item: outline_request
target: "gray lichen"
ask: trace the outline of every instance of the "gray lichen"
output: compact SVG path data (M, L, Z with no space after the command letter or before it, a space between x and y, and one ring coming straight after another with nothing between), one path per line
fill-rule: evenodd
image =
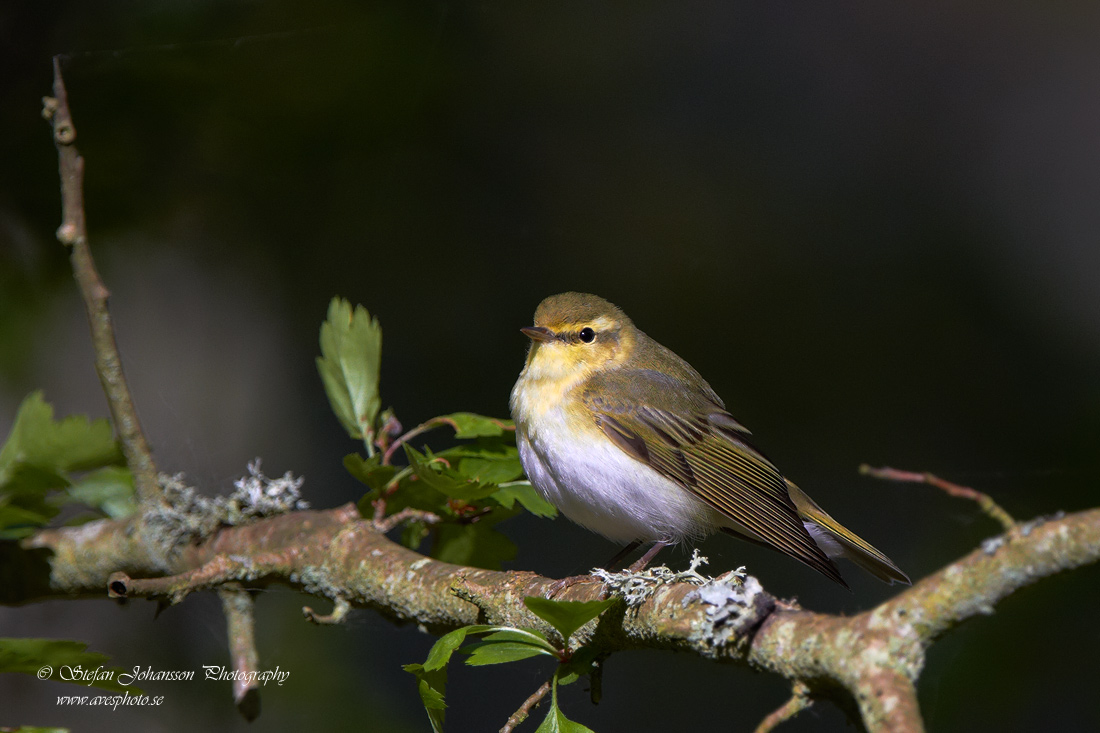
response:
M308 508L308 503L301 499L300 491L304 479L287 472L281 478L271 479L262 473L260 458L248 463L248 475L234 482L236 490L228 496L206 497L185 483L182 474L171 475L161 474L159 478L167 506L156 506L144 515L145 524L158 538L166 556L171 556L184 545L200 541L210 536L221 526L236 526L248 524L262 518Z
M640 605L652 595L659 586L685 582L701 585L713 580L709 577L700 574L697 569L708 562L707 558L700 555L698 549L694 549L688 570L674 571L663 565L654 567L638 572L625 571L614 573L601 569L592 569L591 574L601 579L607 587L609 594L621 596L631 609ZM727 575L744 577L744 567Z
M705 604L705 615L695 632L696 637L714 647L724 646L746 635L773 609L774 602L755 577L743 574L730 573L719 578L710 580L684 597L683 604L685 608L694 603Z

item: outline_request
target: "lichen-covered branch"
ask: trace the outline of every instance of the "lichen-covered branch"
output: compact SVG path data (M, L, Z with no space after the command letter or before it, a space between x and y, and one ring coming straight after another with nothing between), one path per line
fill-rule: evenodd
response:
M43 115L51 124L58 153L62 203L62 223L57 232L58 240L71 248L71 263L84 303L91 329L96 368L127 463L133 474L139 499L142 504L151 505L161 502L156 466L138 418L124 374L107 305L109 292L100 278L90 251L86 226L83 193L84 160L75 145L76 131L68 104L67 93L61 73L59 60L56 56L53 61L54 81L53 96L43 98Z
M972 616L991 613L996 603L1019 588L1053 574L1100 559L1100 508L1021 524L875 608L854 617L832 616L778 606L753 577L712 587L683 582L661 585L636 606L617 606L577 635L577 641L597 644L604 652L643 647L689 651L714 660L746 663L803 684L814 697L830 697L858 715L869 730L923 730L914 687L923 665L926 649L938 636ZM112 590L176 601L191 591L233 582L247 586L279 581L347 606L374 609L394 620L416 622L437 633L474 623L524 626L556 633L523 606L524 596L545 594L556 581L532 573L494 571L453 565L427 558L389 540L350 505L331 510L291 512L238 527L225 527L207 539L176 551L167 573L131 538L126 521L103 520L79 527L44 530L23 542L26 549L47 548L53 551L47 578L27 587L49 588L49 596L84 595ZM593 600L604 588L599 578L572 584L560 597L575 600ZM125 567L126 577L111 574Z

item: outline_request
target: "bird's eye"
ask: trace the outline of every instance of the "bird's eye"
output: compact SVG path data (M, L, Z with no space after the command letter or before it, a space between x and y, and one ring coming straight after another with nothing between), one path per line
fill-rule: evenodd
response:
M589 327L584 327L579 333L579 337L582 342L586 343L590 343L594 341L596 336L595 331Z

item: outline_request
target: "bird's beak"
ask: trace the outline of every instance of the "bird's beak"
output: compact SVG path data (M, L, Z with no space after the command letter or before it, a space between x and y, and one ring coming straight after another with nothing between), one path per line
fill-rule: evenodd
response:
M547 328L539 326L522 327L520 331L534 341L543 342L549 342L556 338L554 333Z

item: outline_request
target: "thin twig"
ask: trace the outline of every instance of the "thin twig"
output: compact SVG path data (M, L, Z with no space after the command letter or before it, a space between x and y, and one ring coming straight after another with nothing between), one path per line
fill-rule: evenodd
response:
M863 463L858 470L861 474L881 479L906 482L925 483L940 489L954 497L971 500L977 503L983 512L1001 524L1007 532L1016 528L1017 522L987 494L974 489L953 483L928 472L923 473L906 471L887 467L875 468Z
M457 431L458 427L456 423L449 418L443 417L435 417L411 429L399 437L395 439L393 443L388 446L383 455L382 461L382 465L390 465L391 460L394 453L399 447L415 437L443 425L449 425Z
M319 614L313 610L310 606L303 607L302 612L306 619L312 623L319 625L333 625L342 623L345 619L351 608L350 603L344 598L339 596L334 599L334 606L333 611L329 614Z
M505 725L500 729L500 733L511 733L515 728L529 717L531 711L545 696L551 689L550 681L546 681L527 699L507 721Z
M99 277L88 243L83 197L84 160L75 145L76 133L68 103L58 57L53 57L54 96L43 98L43 115L51 124L58 153L62 203L62 223L57 232L58 240L71 248L71 264L83 298L91 330L97 373L102 384L127 463L134 476L138 498L144 506L163 504L163 495L157 479L157 470L145 436L141 428L124 375L107 303L109 292Z
M173 604L180 602L191 592L212 589L231 581L254 581L269 575L284 575L292 570L296 563L295 552L292 550L280 553L271 552L252 555L218 555L198 568L171 576L139 579L132 578L123 572L112 573L108 579L108 596L114 598L145 597L165 597Z
M435 524L441 521L439 515L428 511L415 509L410 507L401 510L388 517L380 518L376 515L373 521L374 528L383 533L387 533L401 524L411 521L419 521L429 525Z
M797 681L792 685L792 695L786 702L763 719L753 733L769 733L779 725L791 719L814 703L810 695L810 691L804 683Z
M234 701L240 713L249 723L260 715L260 695L255 676L259 665L254 633L254 601L252 595L238 584L232 583L220 587L218 591L227 620L228 637L234 670L233 691Z

